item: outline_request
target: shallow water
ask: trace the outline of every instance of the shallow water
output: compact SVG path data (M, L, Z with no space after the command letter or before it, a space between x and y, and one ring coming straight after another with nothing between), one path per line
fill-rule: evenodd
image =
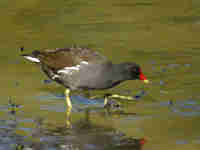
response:
M160 149L164 150L179 149L186 150L190 149L196 150L200 148L199 120L200 116L200 104L199 100L200 78L199 64L200 50L199 33L200 29L199 18L200 2L196 0L186 0L164 1L159 0L143 1L139 0L133 1L129 0L125 1L121 0L101 1L78 0L68 1L62 0L58 2L43 0L16 1L6 0L0 0L0 17L4 19L0 23L0 47L1 51L0 60L1 75L0 112L0 149L15 149L17 144L34 149L98 149L132 149L155 150ZM65 111L64 88L48 80L46 76L40 72L39 67L23 60L19 55L21 54L19 47L24 46L26 52L37 49L63 47L70 46L75 44L96 49L116 63L127 61L134 61L140 64L145 75L151 80L151 84L145 85L139 81L128 81L108 91L95 91L91 93L72 93L73 108L71 117L72 129L65 129L66 116ZM120 100L113 100L121 104L119 109L115 109L109 114L103 108L103 99L88 100L88 95L102 95L106 92L115 93L135 97L134 101ZM134 139L145 139L144 144L135 144ZM14 111L12 107L17 107L17 112ZM12 104L8 103L11 98Z

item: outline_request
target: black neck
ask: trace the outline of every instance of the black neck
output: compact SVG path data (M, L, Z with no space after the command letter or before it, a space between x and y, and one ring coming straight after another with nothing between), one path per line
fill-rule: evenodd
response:
M125 67L123 63L121 64L113 64L113 68L112 72L113 80L116 81L120 81L121 82L125 80L130 80L131 78L131 76L129 72L126 67Z

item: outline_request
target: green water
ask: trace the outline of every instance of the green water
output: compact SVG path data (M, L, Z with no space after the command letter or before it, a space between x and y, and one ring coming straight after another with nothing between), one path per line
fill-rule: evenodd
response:
M141 81L128 81L109 91L111 92L124 93L120 91L130 90L132 96L137 95L142 89L147 93L136 102L120 101L123 105L123 110L126 114L101 115L102 111L90 112L90 128L101 128L104 132L113 130L124 133L127 137L142 138L148 139L144 145L143 150L170 150L175 149L190 150L198 150L200 147L199 121L200 115L199 88L200 90L199 70L200 56L200 2L197 0L177 0L173 1L155 0L125 0L103 0L99 1L81 0L62 0L58 1L48 0L22 0L20 1L0 0L0 16L1 20L0 27L0 50L1 48L0 61L1 75L0 110L1 120L9 121L11 119L7 109L8 99L10 95L14 102L23 106L16 114L17 119L22 120L34 120L39 117L44 118L45 122L53 124L51 128L56 128L64 125L66 117L64 112L65 108L65 103L64 98L57 98L53 95L64 93L64 88L54 83L44 85L43 80L48 79L42 72L41 74L39 67L23 60L20 56L19 47L24 46L27 52L36 49L67 47L75 44L96 49L115 63L119 63L125 61L134 61L141 64L143 72L152 83L148 85L144 85ZM84 108L91 105L75 103L75 110L72 114L72 125L81 124L80 120L84 120L85 116ZM20 121L14 132L22 136L26 135L30 137L31 129L36 127L33 122ZM174 102L172 106L167 103L171 100ZM136 113L136 115L125 115L129 113ZM85 131L81 127L78 131ZM30 130L24 130L24 128L30 128ZM47 129L51 127L46 125ZM106 134L99 136L104 137ZM1 124L1 128L5 128ZM77 133L77 138L80 138Z

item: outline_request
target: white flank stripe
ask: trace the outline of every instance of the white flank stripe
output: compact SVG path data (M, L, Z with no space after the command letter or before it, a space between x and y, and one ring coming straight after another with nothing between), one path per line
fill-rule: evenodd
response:
M61 73L72 74L73 71L79 71L80 69L80 65L75 65L77 66L67 67L66 67L58 71L58 73Z
M80 65L76 65L78 66L66 67L65 66L64 70L77 70L77 72L80 68Z
M41 61L39 59L29 56L24 56L25 58L33 62L35 62L39 63Z
M67 74L71 73L72 70L69 70L64 69L60 70L56 73L63 73Z
M74 71L79 71L82 64L83 65L88 65L88 62L84 61L80 62L80 65L78 65L70 67L66 67L58 71L57 73L59 73L72 74L73 72Z

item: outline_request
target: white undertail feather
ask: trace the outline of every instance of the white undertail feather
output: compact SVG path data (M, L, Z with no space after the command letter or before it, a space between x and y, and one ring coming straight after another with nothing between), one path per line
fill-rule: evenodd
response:
M32 62L39 63L40 61L40 60L34 57L28 56L24 56L25 58Z
M83 61L80 63L88 65L89 63L85 61Z
M52 79L55 80L56 78L60 78L60 76L56 74L54 75L53 75Z

